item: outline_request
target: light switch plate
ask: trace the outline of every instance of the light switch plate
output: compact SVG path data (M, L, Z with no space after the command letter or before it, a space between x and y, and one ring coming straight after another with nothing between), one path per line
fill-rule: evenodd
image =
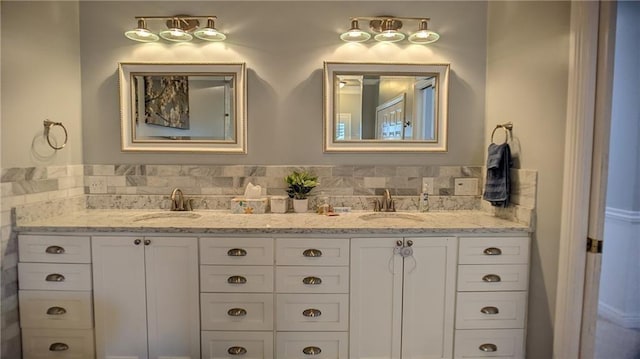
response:
M478 195L478 178L456 178L454 181L454 195Z
M434 178L432 177L423 177L422 180L422 193L426 193L430 195L434 195Z

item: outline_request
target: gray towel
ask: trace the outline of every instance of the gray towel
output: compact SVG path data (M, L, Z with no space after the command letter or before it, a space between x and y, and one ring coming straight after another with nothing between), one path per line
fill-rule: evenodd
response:
M494 206L505 207L509 206L510 188L510 170L512 163L509 144L505 143L498 145L492 143L488 148L487 165L487 173L483 198L488 201Z

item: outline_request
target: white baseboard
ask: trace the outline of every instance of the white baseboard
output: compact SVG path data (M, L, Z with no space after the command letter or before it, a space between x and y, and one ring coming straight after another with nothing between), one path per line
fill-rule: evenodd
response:
M616 208L611 207L607 207L605 213L605 218L608 220L614 220L631 223L632 224L640 224L640 211L632 211Z
M629 315L614 308L604 303L599 302L598 307L598 314L616 324L625 328L640 328L640 315Z

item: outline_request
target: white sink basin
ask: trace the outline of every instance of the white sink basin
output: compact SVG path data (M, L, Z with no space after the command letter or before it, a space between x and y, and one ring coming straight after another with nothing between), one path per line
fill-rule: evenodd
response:
M400 223L409 221L416 222L423 222L423 219L419 216L407 213L391 212L375 212L377 213L372 213L360 215L359 217L361 220L370 221L389 223Z
M184 220L182 219L192 220L196 219L201 218L201 214L187 211L167 211L165 212L159 212L140 215L136 216L133 221L135 222L156 220L161 219L171 220L175 219Z

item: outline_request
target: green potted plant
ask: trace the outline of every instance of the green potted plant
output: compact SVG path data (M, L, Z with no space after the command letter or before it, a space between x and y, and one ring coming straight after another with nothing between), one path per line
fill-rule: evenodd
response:
M317 177L306 171L294 171L284 179L289 186L287 190L289 197L293 199L294 212L299 213L303 213L307 211L308 207L308 196L312 189L318 185Z

